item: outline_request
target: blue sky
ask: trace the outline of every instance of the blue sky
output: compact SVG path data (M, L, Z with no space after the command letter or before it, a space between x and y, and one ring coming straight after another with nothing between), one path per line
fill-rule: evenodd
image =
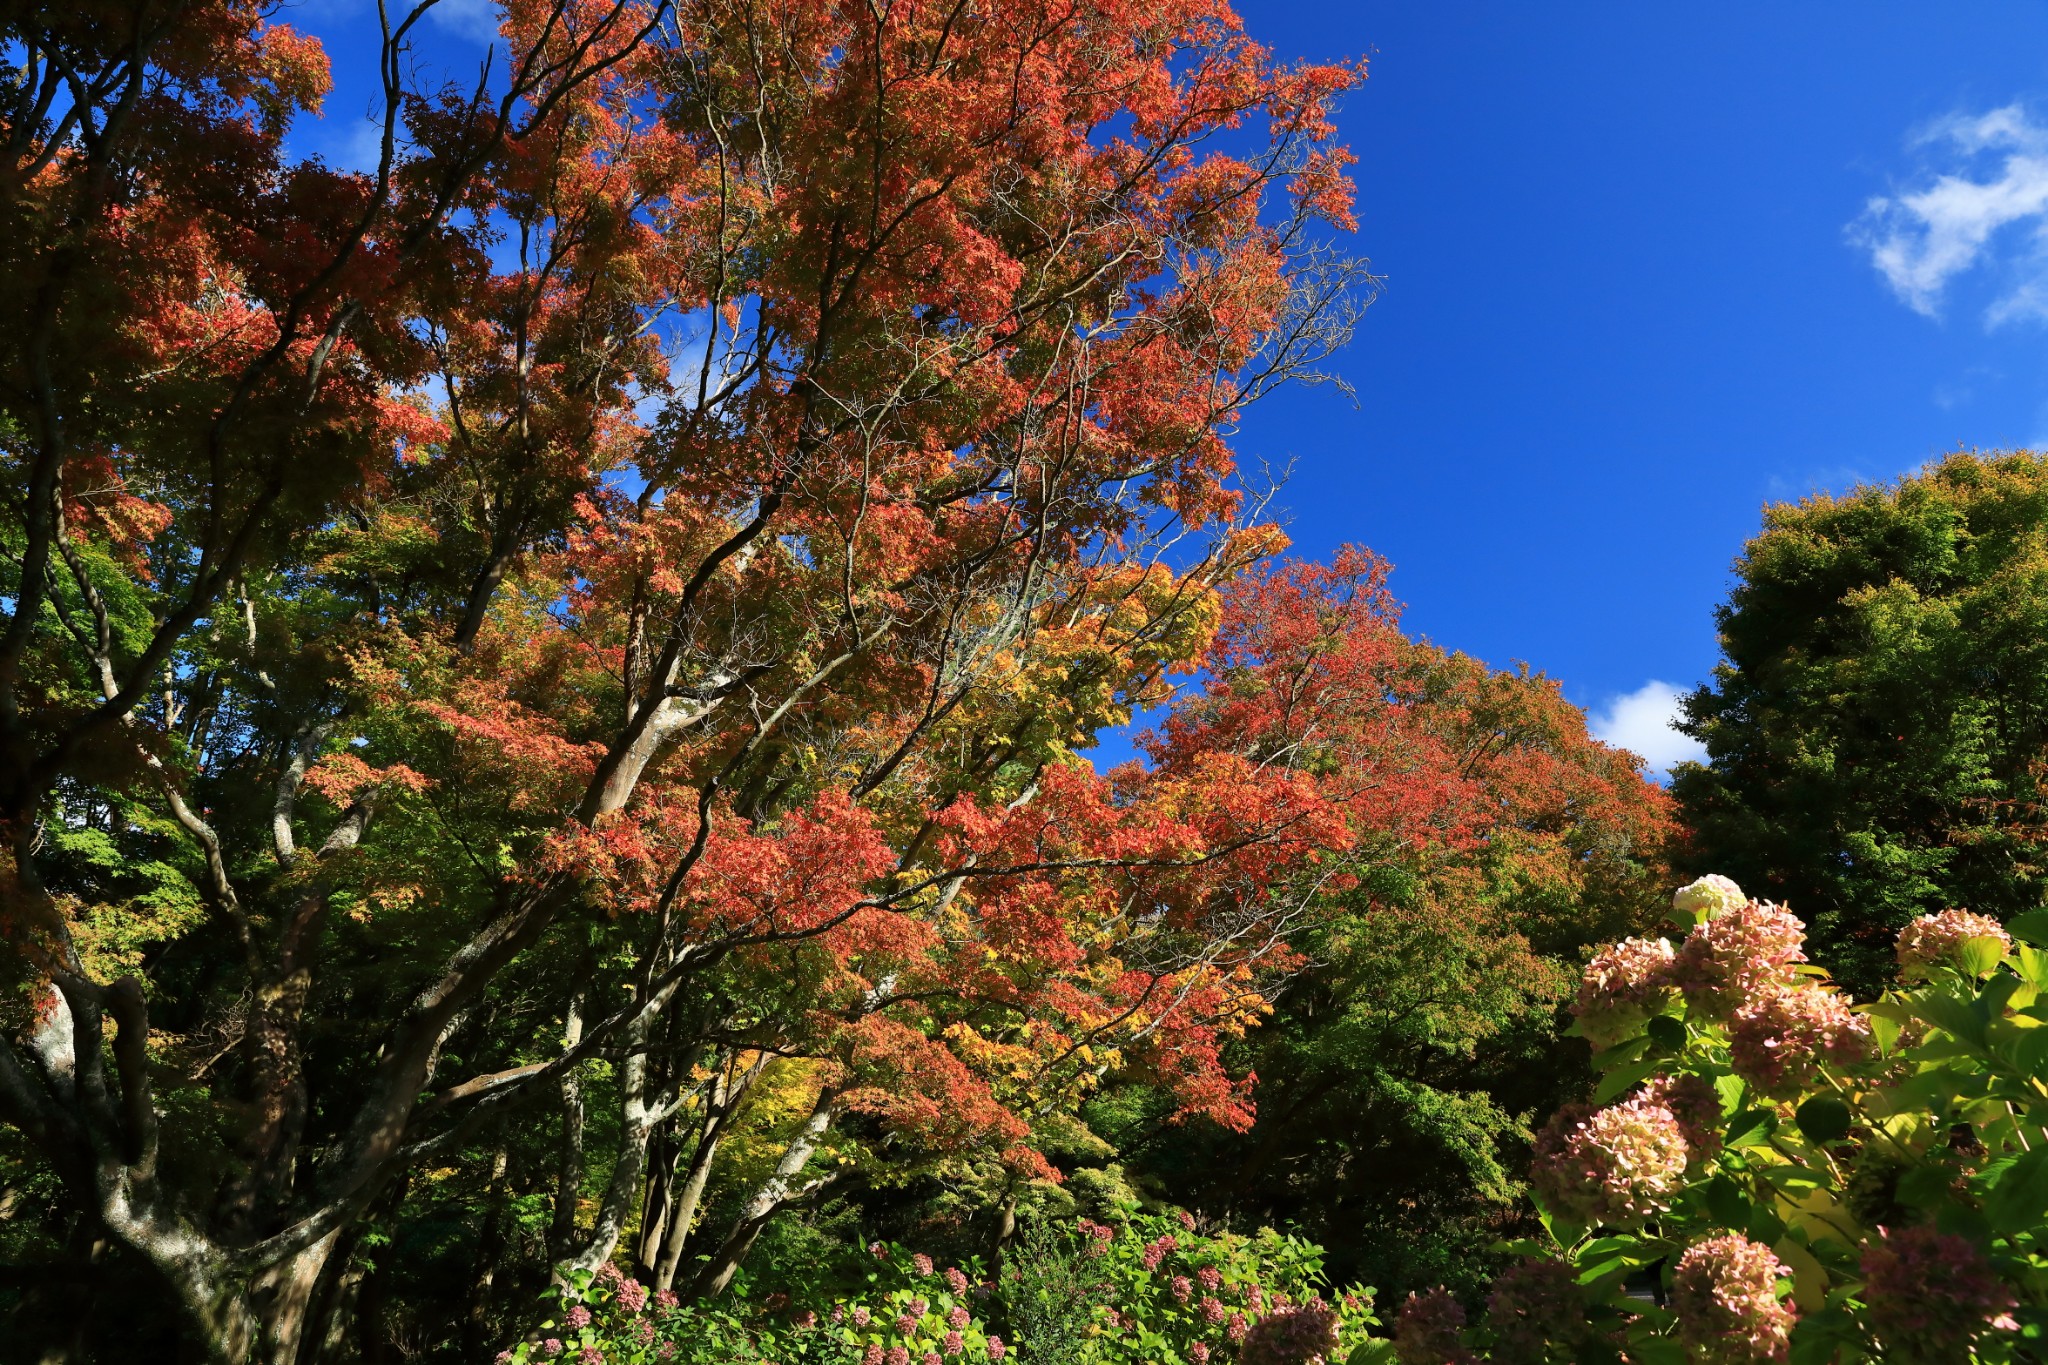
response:
M1372 75L1339 120L1360 161L1360 248L1386 285L1337 369L1357 388L1357 404L1332 389L1282 391L1250 416L1238 444L1244 457L1294 465L1282 502L1301 553L1361 541L1391 558L1411 629L1499 665L1523 659L1558 679L1611 735L1663 763L1680 752L1661 685L1690 687L1717 661L1712 612L1763 502L1900 474L1950 449L2048 443L2048 7L2023 3L1561 4L1242 0L1247 28L1286 57L1369 56ZM308 0L285 17L330 40L339 86L325 122L294 135L299 146L349 160L374 71L356 34L375 22L369 0ZM492 30L484 0L443 0L424 57L463 60Z

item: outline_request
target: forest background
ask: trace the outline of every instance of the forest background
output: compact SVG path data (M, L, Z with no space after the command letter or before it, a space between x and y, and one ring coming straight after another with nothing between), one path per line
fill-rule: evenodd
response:
M1102 219L1042 253L977 235L991 204L1074 202L1032 151L997 175L915 100L902 130L936 181L841 183L831 157L870 131L792 76L790 122L710 157L686 110L721 106L728 10L649 64L627 8L515 9L511 30L552 56L503 66L509 124L467 114L461 88L408 105L387 178L350 133L321 171L264 179L326 135L292 112L319 93L318 54L284 35L182 26L151 59L191 101L121 103L118 46L95 90L18 108L16 304L31 319L14 360L10 792L25 1064L7 1078L26 1148L8 1197L23 1335L90 1352L107 1329L242 1355L467 1355L502 1339L558 1267L620 1263L693 1296L796 1294L806 1268L878 1234L964 1257L1004 1249L1019 1225L1180 1204L1219 1229L1277 1224L1324 1243L1337 1280L1477 1293L1494 1236L1520 1227L1518 1171L1531 1125L1592 1079L1558 1012L1592 946L1650 924L1674 876L1721 850L1673 841L1671 803L1544 678L1437 648L1405 627L1378 556L1326 542L1277 560L1256 424L1340 411L1371 428L1403 373L1360 345L1393 295L1348 254L1352 215L1336 109L1367 107L1361 67L1276 65L1195 6L1170 88L1130 54L1136 153L1102 149ZM1472 430L1470 541L1399 546L1411 566L1448 553L1527 629L1513 593L1559 597L1502 531L1590 501L1545 472L1552 503L1487 470L1561 466ZM1003 311L1023 278L1094 331L1085 364ZM1872 297L1868 253L1921 244L1904 198L1833 245ZM413 56L454 67L483 49L473 10L427 15ZM653 90L685 133L605 175ZM1368 440L1351 473L1388 465L1380 516L1440 494ZM672 359L708 342L696 403L650 401ZM1872 914L1887 929L1948 890L1926 866ZM1978 155L2032 147L2024 113L1949 140ZM1323 494L1311 451L1286 506L1369 507L1380 490ZM1367 360L1357 408L1285 386ZM338 69L431 91L432 67L347 57ZM639 331L635 318L670 290L696 327ZM1570 569L1624 587L1667 582L1587 556ZM688 184L665 243L630 226ZM108 37L54 20L44 61ZM783 154L819 202L781 216ZM862 41L860 17L836 47L805 30L826 73ZM71 100L104 101L104 121L55 131ZM1667 623L1665 603L1610 598L1608 613ZM745 165L757 202L697 178ZM691 216L713 201L785 238ZM1100 120L1084 79L1064 67L1053 82ZM90 1307L116 1296L145 1308L114 1326ZM1683 537L1651 534L1652 557L1684 563ZM1900 286L1925 310L1949 278ZM1641 559L1640 538L1578 538Z

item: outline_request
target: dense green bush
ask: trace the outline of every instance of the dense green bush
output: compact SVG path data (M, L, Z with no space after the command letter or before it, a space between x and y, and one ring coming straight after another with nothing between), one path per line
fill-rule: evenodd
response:
M977 1266L941 1267L928 1256L878 1242L836 1272L838 1287L807 1303L779 1294L727 1304L682 1304L672 1294L655 1294L611 1266L549 1293L549 1312L526 1340L500 1356L500 1363L566 1361L581 1365L742 1365L946 1365L1015 1359L1030 1365L1194 1365L1237 1358L1266 1365L1307 1365L1316 1358L1339 1359L1365 1345L1371 1360L1371 1290L1345 1291L1326 1301L1320 1249L1268 1230L1253 1237L1199 1234L1186 1216L1130 1215L1115 1227L1083 1218L1071 1229L1042 1223L1026 1229L992 1278Z

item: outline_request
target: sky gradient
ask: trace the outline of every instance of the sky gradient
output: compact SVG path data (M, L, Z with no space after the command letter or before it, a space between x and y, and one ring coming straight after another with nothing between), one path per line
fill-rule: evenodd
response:
M1411 630L1500 666L1522 659L1551 675L1613 735L1663 763L1680 751L1662 724L1670 689L1705 680L1717 658L1712 612L1765 502L1897 475L1958 446L1999 447L2048 440L2048 6L1983 0L1968 6L1851 3L1671 5L1245 0L1246 27L1284 57L1369 57L1370 78L1339 119L1359 162L1361 250L1385 287L1337 369L1356 387L1356 404L1333 388L1285 391L1254 411L1237 442L1244 458L1293 466L1281 501L1299 552L1320 556L1349 540L1389 557ZM360 157L375 10L364 0L311 0L281 16L329 40L339 85L325 122L294 135L298 149ZM422 57L472 63L493 27L483 0L445 0Z

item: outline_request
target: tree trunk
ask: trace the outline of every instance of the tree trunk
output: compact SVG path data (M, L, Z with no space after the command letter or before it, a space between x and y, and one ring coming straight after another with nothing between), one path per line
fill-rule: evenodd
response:
M658 1291L671 1289L727 1125L766 1068L765 1054L736 1076L730 1075L737 1058L723 1059L706 1097L702 1127L687 1173L667 1213L659 1260L655 1262L654 1287Z
M728 1288L739 1266L766 1225L782 1209L815 1195L837 1178L835 1171L805 1183L799 1179L818 1143L837 1116L839 1095L830 1089L820 1094L810 1115L793 1136L775 1170L751 1198L720 1247L692 1283L689 1298L702 1299L716 1297Z
M583 1175L583 1141L584 1115L580 1068L565 1070L560 1084L563 1110L563 1135L549 1238L550 1255L557 1258L568 1254L573 1241ZM586 991L579 986L568 1002L564 1032L564 1050L571 1050L581 1042ZM579 977L587 968L587 959L579 968Z

